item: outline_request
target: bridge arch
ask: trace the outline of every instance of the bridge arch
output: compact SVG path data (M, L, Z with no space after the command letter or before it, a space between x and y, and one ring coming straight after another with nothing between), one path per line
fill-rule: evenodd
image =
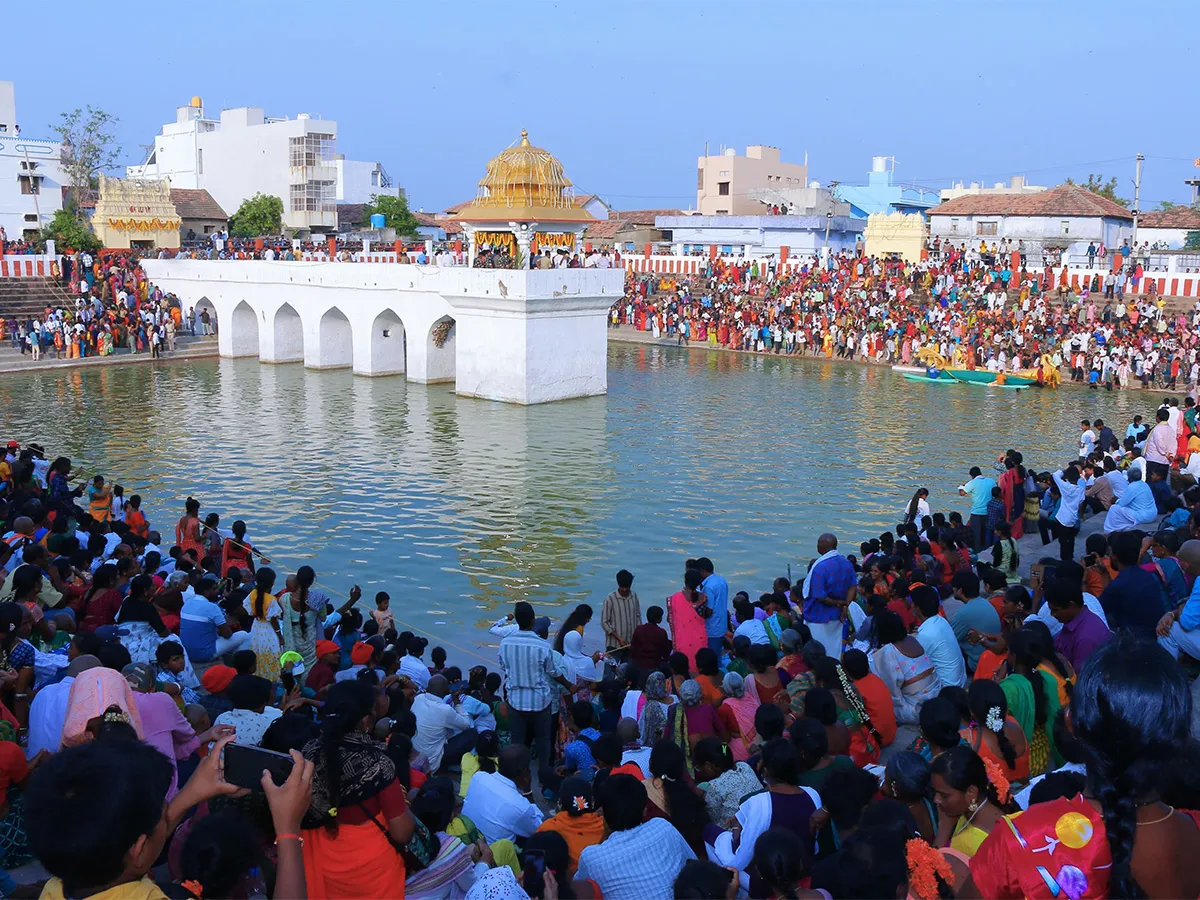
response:
M406 371L406 353L407 333L403 322L399 315L391 308L386 308L377 315L371 324L368 349L369 357L366 361L355 358L355 371L359 373L374 376L402 374Z
M260 351L259 327L258 316L245 300L239 302L233 310L229 321L221 324L230 332L229 337L231 351L229 355L233 357L241 357L258 356ZM203 297L195 306L197 316L205 305L212 307L211 301ZM209 313L215 318L215 307Z
M274 313L272 325L272 351L268 359L265 355L263 361L279 363L303 360L305 356L304 347L304 330L300 315L290 304L284 303Z
M338 307L334 306L324 312L318 325L317 345L313 354L306 354L306 364L318 368L340 368L353 366L353 331L349 319Z
M426 340L426 370L428 383L455 381L456 375L456 357L455 340L456 324L453 317L445 315L435 321L430 328Z

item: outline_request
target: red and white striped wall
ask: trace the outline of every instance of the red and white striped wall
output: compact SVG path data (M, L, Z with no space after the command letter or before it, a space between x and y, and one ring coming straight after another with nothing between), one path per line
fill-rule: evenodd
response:
M6 278L17 277L48 277L53 274L51 264L57 259L48 255L7 255L0 257L0 277Z

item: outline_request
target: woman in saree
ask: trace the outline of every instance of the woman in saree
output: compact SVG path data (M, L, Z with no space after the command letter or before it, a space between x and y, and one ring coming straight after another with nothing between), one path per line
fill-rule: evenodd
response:
M883 744L882 738L871 721L861 694L839 663L829 657L825 657L816 665L815 674L818 686L827 689L833 697L837 708L837 719L844 724L850 736L850 745L847 753L859 767L878 762Z
M112 335L106 327L100 334L99 339L99 356L105 356L110 355L113 351L113 344Z
M876 635L879 648L872 653L872 669L886 684L891 694L896 712L896 721L900 724L916 724L919 720L920 708L925 701L938 695L942 685L934 666L917 639L907 634L900 616L891 610L885 609L877 612L874 618Z
M289 576L286 583L287 589L278 599L283 613L279 621L284 651L300 652L306 669L310 670L316 662L316 646L328 599L326 594L311 587L315 581L315 573L311 566L301 566L294 576Z
M690 663L696 659L696 652L707 645L706 624L701 612L707 611L707 598L698 590L704 576L696 569L692 568L685 571L684 588L667 599L667 616L673 644L675 650L684 654Z
M254 554L252 546L246 539L246 525L244 521L238 520L233 523L232 529L233 537L224 539L221 549L221 566L220 573L222 577L227 576L230 567L235 566L240 569L247 569L254 572Z
M747 690L742 676L734 672L728 672L723 679L723 689L726 696L718 709L718 714L730 737L729 744L731 752L735 761L744 761L750 758L749 749L755 738L754 715L759 703L757 696Z
M589 604L580 604L568 615L556 637L554 647L562 656L567 669L565 676L571 686L569 690L559 688L559 726L554 750L560 759L564 746L572 739L568 727L570 706L577 700L591 701L593 686L603 678L601 668L598 664L602 654L599 650L589 656L582 651L584 628L593 618L593 610Z
M1015 451L1004 459L1005 471L999 478L998 483L1006 512L1006 519L1011 529L1011 537L1018 541L1024 534L1025 468L1021 464L1021 455Z
M1008 710L1020 726L1029 747L1029 776L1039 775L1060 764L1053 740L1053 723L1060 706L1055 680L1039 667L1041 660L1037 653L1037 635L1023 628L1008 637L1008 659L1010 674L999 683L1008 702Z
M184 554L191 551L197 561L203 557L202 527L199 517L200 502L190 497L185 502L185 515L178 521L175 531L176 543Z

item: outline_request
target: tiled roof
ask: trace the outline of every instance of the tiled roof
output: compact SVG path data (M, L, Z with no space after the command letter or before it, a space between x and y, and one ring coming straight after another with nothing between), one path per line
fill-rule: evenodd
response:
M643 209L641 210L610 210L609 219L616 219L646 225L654 225L656 216L681 216L681 209Z
M636 224L616 219L608 219L594 222L589 224L584 233L585 238L605 240L613 239L622 228Z
M461 226L457 223L452 221L445 215L420 212L414 212L413 215L422 227L439 228L445 231L447 235L456 234L461 232Z
M227 221L228 216L206 189L179 189L171 188L170 193L171 201L181 219L191 219Z
M1039 216L1102 217L1132 219L1132 214L1122 206L1078 185L1064 184L1048 190L1031 194L979 194L963 196L940 204L928 210L927 215L960 215Z
M1177 206L1170 209L1144 213L1139 216L1139 227L1154 228L1200 229L1200 209L1186 206Z

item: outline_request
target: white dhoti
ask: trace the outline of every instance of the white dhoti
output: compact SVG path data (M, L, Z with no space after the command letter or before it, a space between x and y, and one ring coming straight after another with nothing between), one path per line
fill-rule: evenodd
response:
M1156 510L1152 515L1147 516L1145 511L1139 511L1137 507L1113 505L1106 513L1103 528L1105 534L1121 531L1131 530L1154 522L1158 515Z
M843 622L839 619L828 623L807 623L813 638L824 646L827 655L835 660L840 660L842 652L843 634Z

